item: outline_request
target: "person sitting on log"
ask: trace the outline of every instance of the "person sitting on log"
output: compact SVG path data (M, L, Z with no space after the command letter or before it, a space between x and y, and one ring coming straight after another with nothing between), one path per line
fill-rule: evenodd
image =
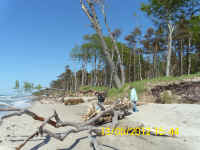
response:
M102 106L105 100L106 94L105 92L96 92L95 95L97 96L98 100L98 105L96 107L96 110L101 109L102 111L102 109L99 105L101 105Z
M136 104L138 100L137 94L135 88L132 86L131 85L129 89L131 90L130 97L130 99L133 104L133 112L137 112L140 110L137 109Z

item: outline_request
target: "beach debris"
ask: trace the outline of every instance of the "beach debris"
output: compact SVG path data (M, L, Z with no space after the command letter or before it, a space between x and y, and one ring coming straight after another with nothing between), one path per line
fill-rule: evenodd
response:
M114 114L112 123L112 127L114 127L117 125L118 121L118 112L116 109L116 107L119 102L120 101L116 101L114 104L107 109L103 109L103 111L99 112L96 116L87 121L83 122L63 122L59 117L56 111L54 111L54 114L48 118L46 119L27 109L21 109L12 107L6 108L0 108L0 111L7 111L14 112L1 117L0 119L0 123L3 123L3 120L14 116L20 116L24 114L25 114L32 117L35 120L41 121L43 122L39 128L38 130L37 130L20 145L16 148L16 150L20 150L24 147L26 143L36 136L40 135L43 136L44 134L48 136L52 137L58 140L63 141L68 135L72 133L76 133L88 130L88 137L90 140L90 144L96 147L94 148L98 150L100 150L101 149L97 143L96 138L92 134L101 135L102 131L102 129L95 126L94 127L94 122L96 121L103 116L108 113L112 113ZM64 127L69 126L73 127L73 129L71 129L61 134L54 133L44 128L46 124L48 124L56 128ZM55 119L55 121L53 120L51 119Z
M104 132L102 132L102 126L100 125L106 125L105 123L109 123L110 121L109 126L111 130L117 128L115 127L122 126L120 123L121 119L122 119L128 114L128 110L131 106L130 101L126 100L122 100L118 99L119 100L114 101L112 105L104 106L100 104L98 104L98 105L100 109L96 109L96 105L91 105L89 109L88 110L88 117L82 122L70 122L62 121L56 111L49 117L47 118L41 116L33 112L28 109L23 109L11 107L7 108L0 108L0 111L8 111L12 112L6 115L5 115L0 118L0 126L3 122L3 120L14 116L20 116L24 114L25 114L33 118L34 120L41 121L42 123L36 131L31 135L21 144L15 149L18 150L22 150L22 149L26 144L28 142L35 137L40 135L41 136L46 135L44 136L49 136L58 140L62 141L68 137L71 133L78 133L83 131L87 131L90 144L94 146L96 150L100 150L101 149L101 145L97 142L96 138L97 134L99 136L104 136L102 133L104 133L108 130L105 127ZM73 127L68 130L58 134L51 131L44 127L48 124L56 128L65 127ZM133 129L134 125L132 124L128 124L128 126L126 125L123 127L132 127ZM155 136L155 130L151 130L151 134ZM170 135L165 135L168 136Z
M84 100L81 98L69 98L71 99L64 100L64 104L67 105L74 105L82 103L84 103Z
M196 81L191 81L176 83L174 83L166 85L158 85L151 89L152 94L155 98L156 96L156 102L161 103L163 103L162 97L163 95L163 93L165 93L165 97L167 97L167 99L172 99L173 97L172 103L176 102L177 103L189 103L191 104L196 103L200 103L200 95L199 97L200 89L200 81L198 80Z
M125 117L128 113L128 111L132 106L131 101L127 99L122 99L124 100L119 100L119 104L117 104L115 108L118 112L119 114L119 119L121 119ZM100 113L101 113L101 109L97 109L97 107L99 104L92 103L89 107L87 113L84 115L83 116L84 121L90 120L90 119L94 117ZM97 125L98 124L104 124L110 122L112 122L112 117L113 119L114 113L112 112L108 112L110 113L103 114L105 115L101 117L97 120L96 120L95 124ZM103 105L104 109L108 109L112 106L110 105Z
M87 113L81 117L85 120L83 121L86 121L95 116L98 112L97 113L96 106L95 105L97 104L93 103L89 106Z

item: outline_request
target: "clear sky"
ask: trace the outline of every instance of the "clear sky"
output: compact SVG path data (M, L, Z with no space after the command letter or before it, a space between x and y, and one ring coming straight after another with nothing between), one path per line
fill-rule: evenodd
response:
M51 80L55 80L58 75L64 71L64 67L67 65L74 66L77 70L77 67L70 58L69 54L74 45L82 42L83 35L93 33L95 32L89 26L90 24L87 18L81 9L79 0L0 0L0 89L12 88L14 84L15 80L26 81L32 82L36 84L40 83L44 86L48 86ZM112 29L119 28L121 29L123 33L121 37L121 40L129 33L133 30L134 26L140 25L145 29L152 25L151 21L139 10L141 2L145 2L147 0L107 0L106 10L108 17L108 21ZM134 12L138 14L138 17L134 17Z

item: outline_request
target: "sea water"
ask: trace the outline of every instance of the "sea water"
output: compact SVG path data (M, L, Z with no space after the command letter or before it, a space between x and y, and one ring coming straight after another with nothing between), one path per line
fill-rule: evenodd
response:
M22 91L18 90L10 89L4 90L6 89L0 89L0 108L5 108L9 106L15 107L18 108L25 108L30 106L31 102L31 97L32 93L31 92L27 92L20 90ZM9 112L1 112L0 110L0 116L4 115Z

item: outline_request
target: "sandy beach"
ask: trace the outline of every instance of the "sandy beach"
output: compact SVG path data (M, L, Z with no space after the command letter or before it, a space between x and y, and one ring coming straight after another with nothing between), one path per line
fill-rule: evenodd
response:
M200 105L192 104L147 104L142 106L138 106L140 111L125 118L129 123L133 122L138 121L150 126L154 126L166 128L179 128L179 135L176 137L150 136L145 135L135 136L128 135L120 136L116 136L112 135L100 137L97 138L99 143L102 144L102 149L107 150L128 150L132 149L137 150L167 150L171 149L184 150L198 150L200 146ZM17 116L4 120L3 124L0 127L0 150L11 150L20 145L25 139L36 131L41 124L41 122L33 120L31 117L24 115L20 116ZM85 132L79 132L81 133L73 134L69 135L63 142L57 140L50 137L36 137L27 143L23 149L24 150L87 150L92 149L89 145L88 134ZM62 104L42 104L36 101L29 109L38 114L46 118L53 114L54 110L56 110L63 121L70 121L79 122L82 120L81 116L86 112L90 102L80 104L71 106L70 105L66 106ZM56 133L62 133L70 128L67 127L56 129L48 125L44 127Z

